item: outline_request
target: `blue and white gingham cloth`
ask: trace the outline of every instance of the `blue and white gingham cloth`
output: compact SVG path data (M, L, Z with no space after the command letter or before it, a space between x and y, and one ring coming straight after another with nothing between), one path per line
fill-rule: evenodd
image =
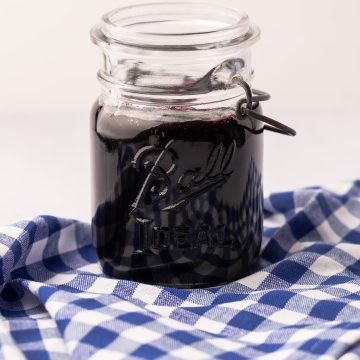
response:
M251 275L219 288L191 290L172 289L107 278L101 275L94 249L91 244L89 225L74 221L45 216L0 229L1 285L0 359L99 359L103 360L120 359L264 359L277 360L286 359L355 360L360 358L360 181L337 188L313 188L271 195L265 202L265 218L264 243L260 265Z

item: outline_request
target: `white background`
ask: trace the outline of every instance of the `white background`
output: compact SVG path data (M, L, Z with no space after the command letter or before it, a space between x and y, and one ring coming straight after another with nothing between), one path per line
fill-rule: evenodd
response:
M90 221L90 181L88 116L89 110L99 91L96 76L100 54L89 38L89 30L105 11L133 2L116 0L0 0L0 225L41 214L49 214ZM262 29L262 40L253 48L253 63L256 74L255 86L273 94L272 102L265 105L265 113L292 125L299 133L295 139L267 133L265 153L265 188L266 192L287 190L301 186L340 181L359 177L360 83L360 0L243 0L222 0L223 4L245 10Z

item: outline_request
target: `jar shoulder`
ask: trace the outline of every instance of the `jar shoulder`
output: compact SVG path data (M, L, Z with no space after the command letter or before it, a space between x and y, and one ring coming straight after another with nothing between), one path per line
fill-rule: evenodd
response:
M98 117L102 110L102 104L99 98L97 98L94 102L91 108L90 113L90 123L91 129L95 129L96 127L96 122Z

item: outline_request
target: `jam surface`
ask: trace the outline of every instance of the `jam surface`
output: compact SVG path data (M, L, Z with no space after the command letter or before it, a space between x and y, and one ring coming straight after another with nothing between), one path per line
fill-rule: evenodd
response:
M210 121L194 120L182 122L147 122L146 128L141 128L133 119L117 117L116 121L99 106L94 108L92 116L92 140L94 181L92 232L93 240L104 272L111 276L148 283L189 288L193 287L214 286L237 279L244 275L259 253L262 233L262 132L251 132L232 117Z

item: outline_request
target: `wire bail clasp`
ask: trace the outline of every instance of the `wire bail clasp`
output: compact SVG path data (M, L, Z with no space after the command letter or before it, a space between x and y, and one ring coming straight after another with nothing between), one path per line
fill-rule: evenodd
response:
M244 81L240 74L233 76L231 81L239 85L243 88L245 92L246 98L240 99L237 104L236 114L238 119L240 120L246 116L247 116L253 119L261 121L265 123L264 129L286 135L291 136L296 136L296 131L286 125L266 116L252 110L258 106L259 102L264 101L268 101L271 97L269 93L265 92L259 90L251 89L248 83Z

